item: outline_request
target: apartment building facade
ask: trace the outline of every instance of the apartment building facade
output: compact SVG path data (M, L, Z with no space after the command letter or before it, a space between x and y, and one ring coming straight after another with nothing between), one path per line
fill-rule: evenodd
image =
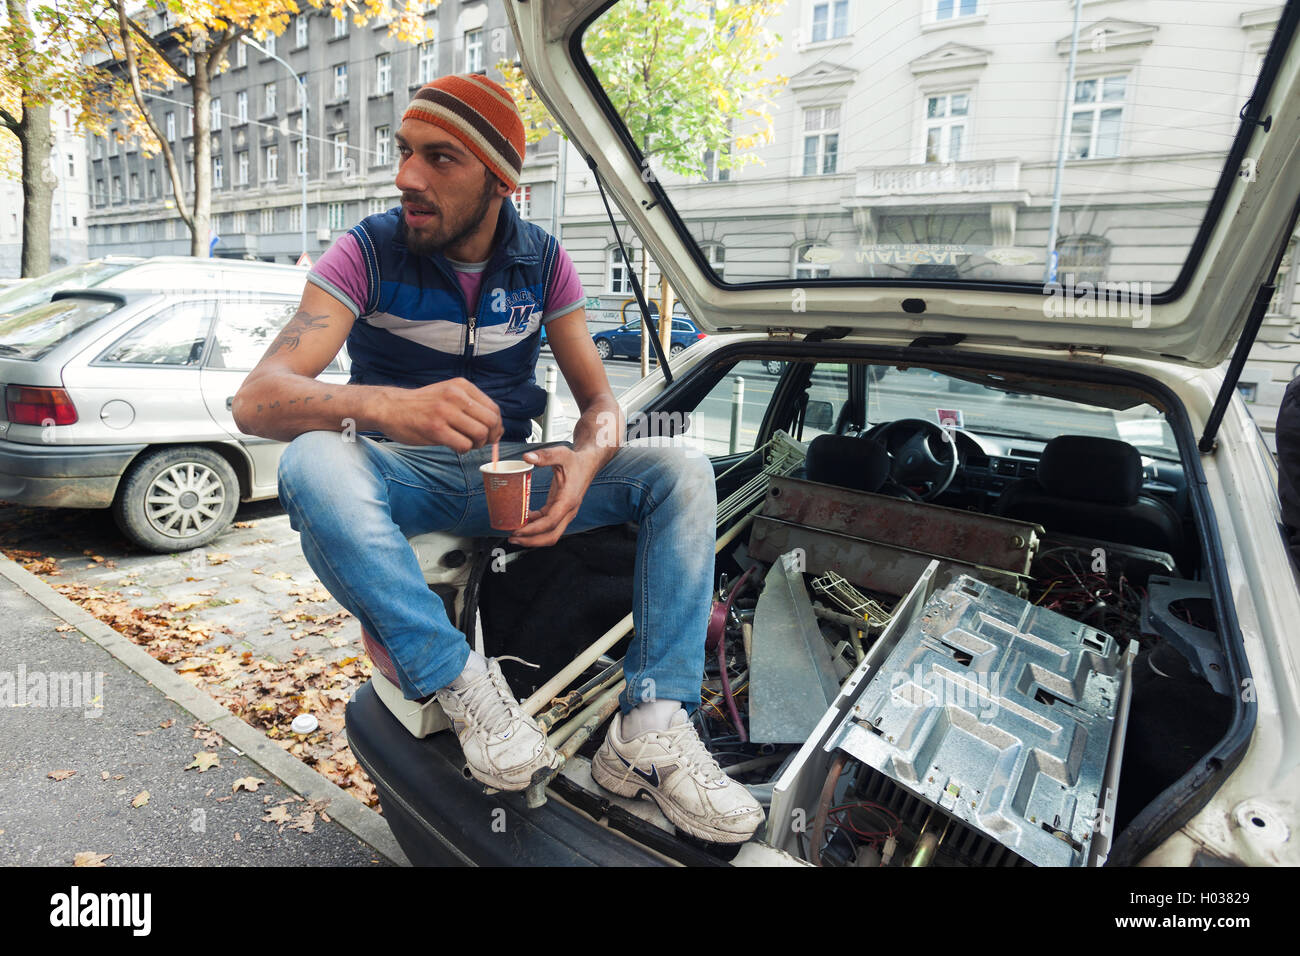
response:
M71 107L57 105L52 109L53 143L50 159L50 169L57 182L52 199L50 234L50 257L51 269L86 260L88 253L88 182L85 138L75 125L75 114ZM23 236L23 192L20 180L0 180L0 279L20 276Z
M280 36L261 41L266 50L286 60L293 71L255 48L238 43L229 55L229 67L212 83L213 255L294 263L304 251L313 261L343 232L365 216L397 205L395 133L411 94L423 83L450 72L482 72L499 79L495 64L515 60L515 48L502 5L494 0L445 0L425 17L435 36L418 45L389 38L384 22L359 27L305 6ZM160 156L146 157L136 143L117 143L111 136L89 138L87 158L90 170L89 246L91 255L119 254L146 255L189 253L189 233L176 212L171 184ZM525 217L552 229L556 222L557 137L529 149L516 201ZM151 95L154 116L184 165L184 188L193 186L193 125L186 87ZM308 187L304 214L300 173L305 168ZM160 33L165 22L154 16L150 27Z
M764 75L789 77L773 103L773 140L751 151L758 162L722 171L706 156L707 175L691 180L653 169L717 276L734 283L823 276L1090 282L1172 284L1186 259L1283 7L1251 1L1188 5L1155 0L1082 0L1078 41L1073 35L1074 0L914 0L890 5L861 0L789 0L770 26L781 42ZM572 153L566 163L563 236L590 296L599 296L608 316L631 295L628 267L619 255L590 171ZM1268 431L1285 383L1300 372L1300 327L1296 324L1294 252L1288 256L1244 393ZM1056 204L1055 273L1049 272L1047 249Z

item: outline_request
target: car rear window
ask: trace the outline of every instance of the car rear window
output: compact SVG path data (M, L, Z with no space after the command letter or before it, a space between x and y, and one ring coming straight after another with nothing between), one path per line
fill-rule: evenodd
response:
M28 360L40 359L60 344L115 310L119 304L108 300L68 298L42 304L8 316L0 316L0 357Z
M8 319L12 315L49 301L56 292L68 289L81 289L94 287L133 266L131 262L114 262L92 261L67 267L27 281L16 287L0 294L0 320Z

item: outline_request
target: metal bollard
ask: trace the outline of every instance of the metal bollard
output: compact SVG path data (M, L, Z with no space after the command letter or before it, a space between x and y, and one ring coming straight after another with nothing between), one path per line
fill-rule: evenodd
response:
M557 379L557 369L555 365L548 363L545 373L545 383L544 387L547 395L546 407L542 421L543 441L548 442L553 439L553 430L552 426L554 407L556 401Z
M744 378L738 375L734 380L732 400L729 451L730 455L738 452L744 396Z

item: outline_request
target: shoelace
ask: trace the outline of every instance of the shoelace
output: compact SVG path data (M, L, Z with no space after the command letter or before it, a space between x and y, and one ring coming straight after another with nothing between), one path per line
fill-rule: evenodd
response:
M516 699L499 672L489 668L486 672L466 687L459 695L467 713L490 734L499 734L508 730L512 721L524 717ZM540 666L512 656L503 656L494 660L500 661L509 660L534 668Z
M674 756L680 757L688 767L699 772L707 783L715 783L727 777L699 737L691 723L688 721L680 725L657 733L668 738L670 747L675 751ZM637 766L649 745L649 740L643 742L637 755L631 762L632 766ZM626 781L632 771L630 766L623 776Z

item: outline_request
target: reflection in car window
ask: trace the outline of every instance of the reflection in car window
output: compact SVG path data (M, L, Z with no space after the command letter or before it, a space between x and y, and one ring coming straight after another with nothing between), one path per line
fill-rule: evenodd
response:
M33 307L10 316L0 317L0 356L30 360L40 358L64 341L116 309L119 305L111 301L88 299L63 299Z
M182 367L197 367L201 359L216 304L210 300L185 301L167 308L120 339L97 358L97 362L140 365Z
M93 261L56 270L40 277L31 279L12 289L0 294L0 318L50 300L54 293L66 289L81 289L95 286L131 267L132 263Z
M208 368L248 371L252 370L263 356L270 343L296 311L296 302L240 302L223 304L214 340L214 348L207 362Z

